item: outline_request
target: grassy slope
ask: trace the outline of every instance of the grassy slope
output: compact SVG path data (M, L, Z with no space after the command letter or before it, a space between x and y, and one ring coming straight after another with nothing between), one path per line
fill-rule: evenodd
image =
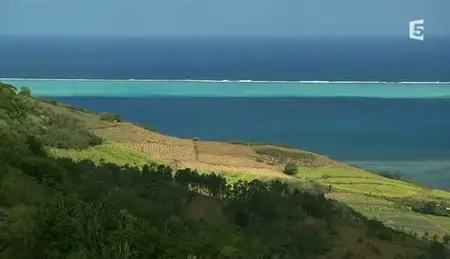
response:
M223 174L232 181L242 180L279 178L287 180L292 184L304 185L305 180L311 180L326 185L332 185L334 191L327 196L345 203L364 215L370 217L374 217L393 227L401 227L416 231L419 235L426 231L442 235L450 233L450 226L448 218L432 216L427 216L413 212L407 207L391 199L393 198L406 197L420 200L425 199L441 199L450 200L450 193L446 191L427 189L417 185L396 180L391 180L363 170L343 165L319 155L303 151L269 145L251 145L183 139L163 135L127 122L119 123L102 121L97 114L85 112L47 104L42 104L54 111L72 115L83 121L93 132L109 141L107 144L84 151L51 150L54 155L71 157L77 159L92 159L96 162L102 160L119 164L132 164L141 165L150 159L169 164L175 167L190 167L205 172L215 171ZM282 173L282 166L277 155L269 156L270 152L257 152L263 148L278 149L286 156L286 152L297 153L306 153L308 161L295 159L298 155L289 156L288 160L296 162L303 166L295 177L288 177Z
M124 146L118 143L110 142L98 146L90 147L86 149L82 150L72 150L49 148L48 153L56 157L70 157L76 161L85 160L90 160L97 164L101 163L102 161L114 163L118 165L142 166L149 163L153 161L149 155L138 152L130 148Z

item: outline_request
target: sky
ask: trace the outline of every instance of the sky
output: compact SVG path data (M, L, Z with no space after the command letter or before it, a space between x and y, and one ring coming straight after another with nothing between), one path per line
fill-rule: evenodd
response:
M324 37L347 36L408 36L408 20L425 19L425 35L450 35L450 0L281 0L0 0L0 35L79 36L235 36L300 37L320 36Z

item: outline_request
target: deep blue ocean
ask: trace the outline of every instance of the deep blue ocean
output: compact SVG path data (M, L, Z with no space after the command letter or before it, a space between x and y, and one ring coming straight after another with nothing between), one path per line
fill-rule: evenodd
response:
M428 38L423 42L410 40L405 34L405 38L69 38L33 37L0 37L0 78L78 78L119 79L189 79L238 80L242 79L276 81L304 80L353 81L416 81L420 82L441 81L450 81L450 38Z
M260 38L244 39L207 38L188 39L136 38L132 39L58 38L10 38L0 38L0 78L145 79L257 80L264 81L325 81L450 82L450 39L438 38L420 42L397 38L331 39L264 39ZM196 137L207 140L246 140L281 143L323 154L338 160L370 168L389 170L400 170L405 177L423 182L429 186L450 189L450 98L385 98L329 97L200 97L187 93L182 96L154 96L130 97L125 93L123 97L81 96L51 96L56 100L97 111L119 113L128 120L146 124L165 133L182 137ZM82 84L61 82L61 87L78 87ZM213 90L219 83L210 82L210 86ZM28 86L26 80L18 86ZM130 82L130 93L134 89ZM365 87L379 87L373 84ZM103 92L108 96L106 87ZM382 91L389 91L384 86Z

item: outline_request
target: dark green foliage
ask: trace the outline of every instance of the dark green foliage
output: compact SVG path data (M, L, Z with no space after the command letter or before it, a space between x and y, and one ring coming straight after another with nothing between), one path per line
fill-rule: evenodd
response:
M448 202L440 201L442 202L430 201L428 202L422 202L414 204L411 209L416 212L424 214L450 217L450 210L446 209L450 207L450 205Z
M298 172L298 168L296 164L292 163L289 163L285 165L284 169L284 173L288 175L294 175Z
M443 244L448 245L450 245L450 235L446 234L443 238Z
M88 131L81 122L74 118L62 114L58 114L44 108L40 105L38 100L34 98L27 98L29 92L25 89L19 94L7 87L0 85L0 127L2 122L7 126L9 132L14 138L26 140L30 136L45 145L58 148L66 148L83 149L88 147L97 145L102 143L102 139Z
M19 92L20 95L30 97L31 95L31 91L30 89L26 87L22 87Z
M67 149L83 149L92 146L98 145L102 143L102 139L99 137L93 134L84 128L80 121L70 117L60 114L51 114L48 118L46 126L42 127L39 132L40 139L44 145L58 148Z
M367 235L378 238L379 240L390 241L393 239L393 232L386 228L382 223L377 220L373 219L367 219L366 221L365 219L365 224L367 227L366 231Z
M277 148L268 147L266 148L260 148L256 149L256 152L261 155L266 155L275 158L277 161L277 163L287 163L292 161L311 162L316 160L316 158L314 154L306 152L290 151L284 150Z
M113 122L121 122L122 120L121 116L118 114L111 114L107 113L103 113L101 114L100 115L100 119L103 120Z
M255 254L265 257L271 256L301 258L326 253L331 245L330 235L323 231L319 232L317 227L301 223L306 217L327 218L334 214L332 203L321 195L310 194L292 188L280 181L264 182L256 180L250 182L240 181L231 185L221 176L216 174L203 175L189 169L185 169L174 172L170 167L153 164L145 166L142 170L133 167L110 164L95 165L90 161L73 162L69 159L55 159L47 157L38 139L30 137L21 144L10 134L3 134L3 139L17 148L17 152L9 152L11 160L5 160L4 165L11 167L1 179L0 206L7 206L7 212L0 221L0 257L13 258L64 258L68 257L97 258L176 258L194 255L203 258L222 258L233 255L251 259ZM201 219L193 219L185 213L190 210L190 202L193 197L212 197L222 209L224 223L217 224ZM273 239L274 233L279 233L283 238ZM13 182L22 184L21 188L14 187Z
M433 259L445 259L450 258L450 254L448 250L443 244L433 241L432 241L427 249L428 257L428 258Z
M95 165L89 161L74 162L68 159L53 159L42 153L38 142L31 138L27 155L18 159L17 164L22 174L18 175L12 170L7 175L31 180L32 184L43 187L26 188L36 193L37 200L30 203L22 198L9 199L7 204L11 208L4 221L0 221L0 242L4 247L0 257L17 258L61 258L68 257L101 258L179 258L190 254L206 258L222 258L226 255L239 255L247 259L255 255L301 258L327 252L330 246L329 234L318 233L317 227L299 224L305 217L326 218L333 214L331 202L320 195L308 194L292 188L280 181L264 182L256 180L249 182L240 181L230 186L222 176L215 174L202 175L187 168L174 173L170 167L152 164L140 169L126 166L122 167L112 164ZM223 225L216 225L203 220L195 220L185 215L192 197L212 196L223 209L223 214L227 223ZM0 204L6 204L4 191L12 189L0 188ZM271 238L276 233L282 233L283 238L276 241Z
M369 242L368 241L367 246L371 251L371 252L375 254L380 255L382 254L380 250L376 246Z

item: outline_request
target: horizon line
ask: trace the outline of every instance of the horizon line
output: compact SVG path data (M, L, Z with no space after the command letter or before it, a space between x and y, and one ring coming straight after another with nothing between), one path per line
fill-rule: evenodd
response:
M105 81L128 82L188 82L211 83L287 83L324 84L444 84L442 85L450 84L450 81L378 81L368 80L364 81L344 80L262 80L240 79L234 79L230 80L226 79L155 79L136 79L132 78L116 79L88 78L26 78L28 77L18 78L0 77L0 81L69 81Z
M0 37L33 38L37 37L42 38L258 38L281 39L293 39L316 38L383 38L402 38L409 39L403 35L272 35L274 36L266 35L64 35L42 34L4 34L0 33ZM428 34L426 38L450 38L450 34Z

